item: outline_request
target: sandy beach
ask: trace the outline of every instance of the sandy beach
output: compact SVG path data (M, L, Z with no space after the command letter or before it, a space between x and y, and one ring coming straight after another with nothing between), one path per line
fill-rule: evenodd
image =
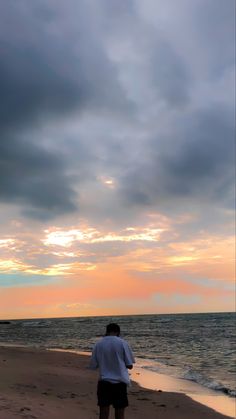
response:
M24 348L0 347L0 419L28 418L59 419L92 419L98 417L98 409L96 403L96 395L97 373L88 369L88 356L70 353L49 351ZM211 419L223 419L227 417L195 401L183 394L164 391L154 391L141 387L134 381L129 389L129 406L126 412L127 419L161 418L166 419Z

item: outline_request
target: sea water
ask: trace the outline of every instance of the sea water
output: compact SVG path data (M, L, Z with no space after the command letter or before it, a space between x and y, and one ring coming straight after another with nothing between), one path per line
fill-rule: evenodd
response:
M139 315L99 317L85 317L50 319L13 320L8 324L0 324L0 344L22 345L36 348L66 349L78 351L91 351L94 344L105 332L105 326L112 321L120 324L122 336L129 342L140 366L145 369L174 377L192 381L232 397L236 395L235 387L236 379L235 356L236 327L236 313L205 313L202 314Z

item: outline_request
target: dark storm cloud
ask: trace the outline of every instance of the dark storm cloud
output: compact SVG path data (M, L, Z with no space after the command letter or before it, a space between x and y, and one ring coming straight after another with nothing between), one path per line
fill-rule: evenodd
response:
M195 33L198 33L198 43L204 45L206 42L211 48L208 55L205 55L205 49L197 51L199 55L199 59L208 64L208 76L213 77L217 77L223 73L228 67L235 65L235 0L230 0L223 2L220 0L201 0L193 2L189 2L192 9L192 15L189 22L193 25Z
M173 146L165 155L163 161L167 179L170 178L170 186L173 181L173 194L176 189L183 193L191 194L191 190L206 193L214 196L220 183L226 180L232 181L234 158L233 154L234 146L234 123L233 114L230 116L226 109L219 107L219 108L196 112L187 120L183 122L183 128L180 127L179 137L177 147Z
M1 94L0 111L0 133L1 137L0 150L0 200L10 202L15 202L23 205L25 213L36 218L49 217L76 209L75 198L71 180L67 175L66 160L58 153L54 154L40 144L45 140L35 133L42 125L46 126L51 121L64 117L72 112L81 112L89 109L93 111L114 108L120 109L127 106L127 101L117 79L116 72L106 54L102 44L97 38L96 30L89 26L89 13L84 2L71 2L69 9L64 3L44 2L33 3L24 1L19 3L11 0L1 2L0 7L1 24L0 37L1 60L0 65L0 90ZM57 138L54 138L54 149L56 149ZM73 10L77 17L73 22ZM35 132L30 134L33 127Z
M232 187L234 183L234 140L235 130L233 112L219 106L211 109L196 111L177 120L171 133L163 138L150 141L147 145L146 154L150 158L144 163L137 163L136 168L131 168L121 180L121 192L128 203L136 205L156 205L159 209L173 206L173 211L179 204L180 208L186 204L186 199L198 208L205 202L220 202L220 206L227 207L233 205Z
M19 123L24 124L30 124L35 117L46 118L53 114L69 112L76 108L83 109L87 106L98 106L108 108L112 103L114 107L125 106L125 98L116 77L116 73L104 50L102 43L97 40L93 29L88 27L83 23L83 19L88 20L86 7L82 1L80 7L75 9L78 19L78 32L72 35L69 27L72 8L63 16L63 8L54 8L42 1L41 3L51 14L49 20L41 13L41 9L32 3L26 2L20 3L9 1L11 2L1 2L0 7L1 20L4 22L0 31L1 45L0 88L1 92L0 123L3 127L15 126ZM61 22L65 27L69 33L60 33L60 27ZM76 3L72 2L71 7ZM17 25L16 29L13 25Z
M14 138L5 137L5 141L0 144L0 197L3 202L12 202L20 204L24 203L25 212L29 215L36 218L50 218L65 212L75 211L76 207L74 199L74 193L70 185L69 179L65 174L65 165L61 157L51 153L36 145L32 145L28 142Z
M165 101L170 108L184 105L188 103L190 94L189 93L191 78L186 66L183 61L173 49L170 44L163 40L160 43L157 39L151 50L149 62L150 62L150 78L156 91L157 98Z
M0 118L1 128L16 127L20 124L33 124L35 117L48 117L48 113L62 113L74 108L78 104L84 101L86 96L85 87L76 85L76 82L67 77L56 64L55 57L48 57L41 51L37 51L32 47L25 45L10 46L6 43L1 43L1 47L0 86L2 97L0 109Z

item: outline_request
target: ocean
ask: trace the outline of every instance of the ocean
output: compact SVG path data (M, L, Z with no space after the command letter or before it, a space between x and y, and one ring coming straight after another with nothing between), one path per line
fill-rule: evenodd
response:
M105 326L112 321L120 324L122 336L129 342L136 357L141 365L143 360L143 368L175 377L196 382L204 386L232 397L236 396L235 384L236 380L235 345L236 339L236 313L205 313L203 314L137 315L100 317L87 317L21 320L13 320L8 324L0 324L0 344L20 345L38 348L64 349L85 352L91 351L94 344L105 332Z

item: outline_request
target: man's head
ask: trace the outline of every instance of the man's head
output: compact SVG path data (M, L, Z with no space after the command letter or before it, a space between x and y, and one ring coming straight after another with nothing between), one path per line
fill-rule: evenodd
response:
M111 335L118 336L120 335L120 328L118 324L114 323L111 323L107 325L106 330L106 335L109 336Z

